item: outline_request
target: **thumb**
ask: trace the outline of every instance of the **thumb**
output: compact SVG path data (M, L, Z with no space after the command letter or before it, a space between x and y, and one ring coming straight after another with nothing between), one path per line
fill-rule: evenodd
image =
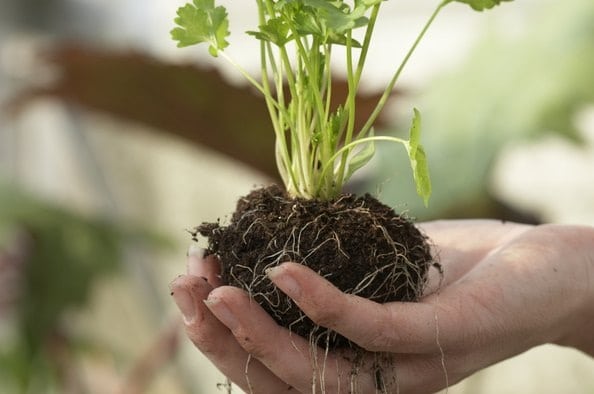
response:
M446 337L458 336L456 332L461 325L455 323L460 320L457 314L445 308L438 298L432 297L431 302L394 302L382 304L342 292L329 282L305 266L294 263L285 263L268 271L268 275L275 285L293 299L302 311L317 324L335 331L367 350L376 352L383 351L402 353L433 353L440 350L437 336L440 332Z

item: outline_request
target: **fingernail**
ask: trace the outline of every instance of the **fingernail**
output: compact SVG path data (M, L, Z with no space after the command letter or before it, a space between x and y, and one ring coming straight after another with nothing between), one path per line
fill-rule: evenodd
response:
M286 272L286 270L279 266L267 269L265 272L271 281L286 294L290 297L295 300L300 297L301 293L301 288L296 280Z
M237 318L223 301L216 297L209 296L204 302L209 309L217 318L219 320L232 331L236 329L239 325Z
M205 251L204 249L195 244L191 244L188 250L188 255L187 262L186 266L188 275L200 276L201 273L200 266L202 263L204 257Z
M189 246L187 254L189 256L187 257L194 256L198 257L203 259L205 250L197 245L196 243L193 243Z
M197 311L196 304L194 299L189 292L183 289L179 289L172 290L171 294L183 317L184 321L186 325L191 325L196 321L197 317Z

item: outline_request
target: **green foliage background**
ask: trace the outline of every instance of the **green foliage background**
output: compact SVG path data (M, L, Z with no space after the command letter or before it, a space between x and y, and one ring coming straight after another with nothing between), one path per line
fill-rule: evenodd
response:
M22 292L17 300L18 340L0 357L0 371L4 374L8 373L18 380L23 389L28 386L32 377L41 381L52 377L52 361L44 358L44 347L52 336L63 330L61 319L68 309L84 307L89 295L92 283L99 277L116 269L121 261L120 247L123 233L114 225L106 221L78 216L66 210L51 206L4 185L0 190L0 231L7 236L10 231L22 233L27 239L30 253L24 262L21 280Z
M405 174L394 170L404 168L407 163L391 153L387 147L378 146L377 170L368 183L369 190L381 184L381 197L390 204L407 209L417 218L491 216L497 214L497 208L489 194L489 173L495 159L503 147L523 140L538 138L551 133L563 135L576 143L580 143L575 124L576 113L594 101L594 2L587 0L573 0L569 2L553 2L526 18L528 26L510 27L510 33L494 31L481 39L461 66L438 77L419 96L409 98L423 113L424 143L432 176L433 194L430 206L426 210L415 196L414 187Z

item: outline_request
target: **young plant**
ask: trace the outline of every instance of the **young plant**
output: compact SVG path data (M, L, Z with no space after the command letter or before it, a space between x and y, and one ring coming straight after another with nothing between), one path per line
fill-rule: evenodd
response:
M420 142L421 120L419 111L415 109L409 139L373 135L373 125L387 101L407 62L439 12L448 4L456 1L468 4L479 11L508 0L442 0L428 20L392 77L371 115L360 129L355 129L356 99L382 0L256 0L259 18L258 30L246 32L260 41L261 74L259 82L223 52L228 45L229 23L226 8L214 5L214 0L195 0L178 9L175 21L178 26L170 33L180 48L201 43L208 43L210 55L225 57L264 96L276 136L276 154L278 170L290 195L309 198L332 199L341 193L345 182L374 156L374 142L383 140L401 143L408 153L418 193L427 205L431 191L431 186L425 153ZM335 108L331 107L333 46L345 46L347 73L348 94L343 104ZM362 41L355 39L353 31L360 28L364 30Z

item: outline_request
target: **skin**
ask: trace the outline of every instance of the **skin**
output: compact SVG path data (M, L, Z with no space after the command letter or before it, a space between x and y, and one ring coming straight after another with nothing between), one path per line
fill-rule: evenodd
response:
M594 229L589 227L552 225L531 226L495 221L473 220L432 222L419 225L432 241L445 275L432 272L426 294L419 302L380 304L341 292L306 267L293 263L285 263L268 272L269 278L283 291L317 324L331 328L367 350L356 379L351 379L352 363L345 354L310 348L308 341L279 326L242 290L222 285L218 279L219 265L214 257L203 258L200 252L189 253L187 274L177 277L171 285L174 300L182 312L188 337L228 378L249 393L318 393L322 387L329 393L376 393L376 377L369 367L377 358L376 351L391 355L393 362L384 366L382 375L386 393L430 393L451 385L490 365L545 343L574 347L594 356L594 242Z

